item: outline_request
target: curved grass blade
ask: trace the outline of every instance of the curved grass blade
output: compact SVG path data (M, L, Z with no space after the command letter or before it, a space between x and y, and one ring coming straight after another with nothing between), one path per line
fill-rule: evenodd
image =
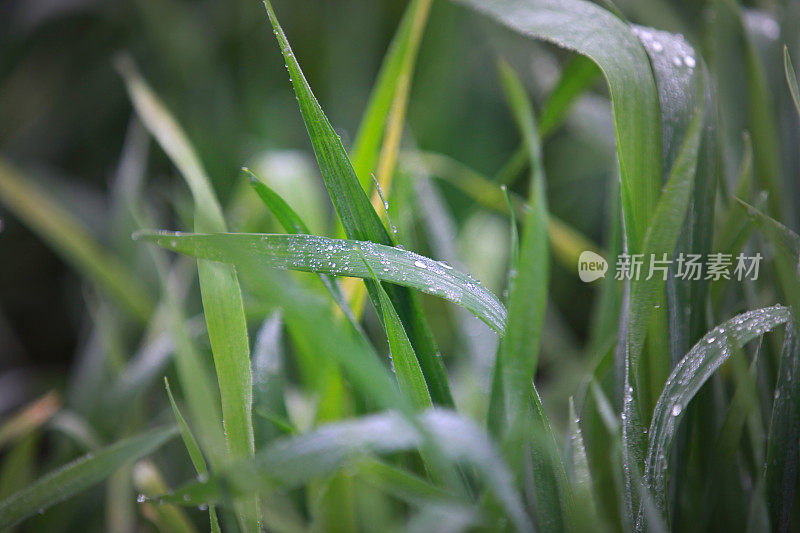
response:
M286 63L305 124L327 189L348 238L361 241L368 241L389 246L394 243L362 187L341 142L312 92L295 57L270 3L266 1L265 6ZM386 289L400 317L416 351L434 403L449 406L453 404L446 372L431 332L423 315L419 301L414 294L401 287L390 286ZM364 280L376 311L381 309L379 296L372 280Z
M534 38L545 40L587 56L596 63L605 76L611 94L622 179L621 193L629 251L636 254L640 249L650 216L660 192L662 171L661 126L657 88L647 53L628 25L609 12L596 5L579 0L498 0L491 2L480 0L456 0L518 32Z
M673 370L656 405L649 431L649 439L645 471L645 482L652 494L655 506L663 515L667 509L666 490L668 458L673 437L687 405L704 384L731 354L732 346L741 346L753 339L792 319L788 307L774 306L741 314L723 323L706 334L686 355Z
M798 89L797 75L796 74L789 54L788 47L784 45L783 51L784 55L784 66L786 78L792 98L794 104L799 116L800 116L800 89Z
M234 266L198 260L198 270L203 306L218 378L226 440L230 456L235 459L250 456L254 453L254 439L252 421L252 382L247 331L242 296ZM130 97L143 123L178 168L189 186L194 200L195 231L226 232L226 224L214 191L198 157L181 128L144 81L129 58L123 58L118 61L118 67L125 80ZM257 500L243 504L240 514L241 525L248 531L258 530Z
M352 277L371 278L370 274L363 262L356 247L360 249L375 274L380 280L412 288L447 299L468 309L499 333L503 333L506 321L506 310L497 297L469 276L454 269L448 265L402 249L372 243L305 235L253 234L190 234L170 232L139 232L136 237L157 244L167 249L205 259L261 268L277 268Z
M154 302L146 289L122 261L100 246L81 223L49 194L33 184L15 168L0 157L0 200L18 217L80 273L93 282L124 310L142 323L147 323L154 308Z
M28 517L63 501L105 479L121 466L128 464L150 453L161 446L176 434L176 427L158 429L121 441L93 453L84 456L46 475L30 486L16 493L0 503L0 523L5 527L12 527Z
M222 485L236 494L296 487L301 485L311 478L325 475L367 454L387 454L407 450L414 450L422 446L425 432L451 461L469 463L475 468L518 531L531 531L532 527L512 482L511 473L486 434L472 422L446 410L424 412L419 418L423 431L419 431L412 422L395 413L368 415L356 420L339 422L321 427L305 435L283 439L258 452L256 459L235 465L221 476L213 477L206 482L194 482L163 497L164 501L178 505L196 505L218 500Z

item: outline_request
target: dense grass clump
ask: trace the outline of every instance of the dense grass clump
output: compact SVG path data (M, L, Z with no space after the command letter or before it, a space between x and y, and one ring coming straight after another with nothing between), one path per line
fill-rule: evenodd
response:
M434 2L410 0L391 41L351 143L330 121L300 66L309 59L294 51L269 0L263 32L273 31L331 207L324 203L308 156L286 151L244 156L233 193L220 197L205 164L222 146L197 149L129 55L119 54L114 62L135 111L114 188L112 221L119 238L101 242L75 208L0 158L0 202L85 278L89 329L97 346L76 356L74 372L43 397L19 407L0 422L0 527L50 531L82 529L189 531L356 531L537 531L788 530L800 527L797 486L800 448L800 355L797 338L800 286L798 221L800 92L790 56L800 11L789 3L762 12L715 0L702 8L658 0L619 3L572 0L458 0L441 8L475 22L494 51L482 68L502 102L501 134L517 144L494 176L431 146L413 127L415 71ZM150 136L188 187L165 193L144 188ZM590 180L575 181L581 165L591 167Z

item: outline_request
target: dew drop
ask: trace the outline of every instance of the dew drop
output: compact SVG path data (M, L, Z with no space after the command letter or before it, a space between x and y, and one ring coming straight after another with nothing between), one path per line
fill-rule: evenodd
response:
M693 69L696 65L696 60L691 56L686 56L684 59L684 64L688 67Z
M659 52L663 51L663 45L658 41L654 41L652 45L652 47L655 52Z
M682 64L682 62L680 58L678 57L674 57L672 63L677 67L681 66Z
M143 503L146 501L147 497L143 494L140 493L137 497L136 501L138 502L136 503Z
M419 268L423 269L427 269L427 268L426 264L421 261L417 260L416 260L414 264Z
M672 417L676 417L680 415L682 411L682 405L680 404L675 404L672 409L671 412Z

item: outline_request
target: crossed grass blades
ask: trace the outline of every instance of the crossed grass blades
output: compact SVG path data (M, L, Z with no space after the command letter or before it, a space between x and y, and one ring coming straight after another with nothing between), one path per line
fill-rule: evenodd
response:
M432 1L411 0L388 52L350 154L318 103L270 3L265 8L286 66L324 183L339 220L333 237L312 235L302 217L264 180L244 168L254 192L286 234L229 233L223 210L200 159L181 128L126 56L117 62L139 119L185 178L194 200L193 233L139 230L134 238L196 259L203 315L187 319L184 300L192 272L151 244L137 248L152 264L161 290L154 296L114 250L99 245L67 209L8 163L0 160L0 199L103 294L94 311L97 329L112 332L132 322L143 333L142 350L123 367L96 407L80 403L80 394L70 393L61 409L80 421L68 434L90 452L21 487L20 469L32 470L36 435L60 407L61 399L47 396L2 423L0 445L8 448L0 474L0 526L48 527L47 516L77 517L80 494L107 479L109 516L130 505L132 479L143 514L163 530L194 531L200 507L211 530L338 530L415 528L422 530L679 530L686 526L785 531L795 524L800 408L798 328L800 238L777 220L783 211L779 147L759 41L745 13L731 2L713 2L715 26L742 36L752 117L739 169L724 168L733 151L720 116L728 102L713 89L725 81L720 57L709 66L683 36L628 23L616 9L578 0L458 0L470 9L527 38L548 41L575 53L544 104L538 124L526 89L510 62L498 60L498 78L522 144L498 175L490 179L444 155L400 150L415 63ZM776 253L754 291L725 283L640 280L599 282L595 318L582 362L580 387L570 391L566 429L552 423L535 383L550 293L551 258L572 270L580 250L600 248L548 212L546 167L541 147L602 75L610 95L620 175L614 177L604 253L611 259L622 250L649 255L718 251L735 254L756 243L768 243ZM435 198L429 173L447 181L486 208L510 214L509 261L504 301L464 271L454 256L451 264L409 251L389 216L387 198L413 212L416 198L400 185L407 181ZM489 390L478 393L485 410L478 415L461 410L422 304L421 294L442 298L485 322L499 337ZM110 444L99 443L92 428L116 423L173 362L181 395L175 396L168 382L161 400L167 414L118 433L136 434ZM179 434L196 477L170 490L152 461ZM153 227L146 202L130 189L121 212L137 228ZM293 411L298 389L318 405L311 424L302 425ZM390 362L364 328L364 313L376 316L388 343ZM792 105L800 115L800 97L788 49L783 62ZM300 378L295 384L287 370L286 333ZM439 202L427 203L441 222L451 216ZM104 316L109 305L127 314L125 321ZM214 368L205 361L201 340L208 337ZM458 313L461 335L475 325ZM317 279L290 275L286 270L316 273ZM247 325L262 322L252 343ZM528 186L513 185L527 167ZM783 330L783 343L766 333Z

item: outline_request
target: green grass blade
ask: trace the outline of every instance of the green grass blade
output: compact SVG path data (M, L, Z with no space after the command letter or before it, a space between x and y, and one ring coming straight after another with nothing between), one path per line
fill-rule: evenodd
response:
M637 513L638 488L634 479L643 469L642 461L645 439L639 402L640 398L641 376L639 362L652 313L659 299L663 300L664 278L656 274L648 280L649 272L645 273L645 269L650 267L651 260L670 256L677 242L686 213L693 188L701 136L702 110L696 114L680 153L677 158L669 180L655 210L643 243L644 265L639 278L630 281L630 298L627 313L625 357L625 387L623 406L623 438L624 450L623 463L625 467L627 498L630 513Z
M539 123L539 134L541 138L545 139L563 122L572 106L582 94L586 92L597 79L600 73L598 66L585 56L580 55L575 57L565 66L558 84L548 96L543 106Z
M182 415L173 397L168 380L165 376L164 380L165 386L172 410L177 422L179 431L188 452L193 465L198 474L203 475L208 475L208 469L206 463L199 446L186 421Z
M790 323L786 331L775 392L768 440L765 473L765 488L773 531L785 532L789 530L789 520L796 487L798 467L798 453L800 449L800 391L796 385L796 381L800 367L800 357L794 325Z
M122 261L101 247L81 223L49 194L35 185L8 162L0 158L0 201L80 273L95 284L123 309L142 323L147 322L154 308L154 302L146 289Z
M128 464L150 453L161 446L176 434L176 428L158 429L121 441L95 452L82 457L42 477L38 481L0 503L0 523L5 527L12 527L28 517L67 499L105 479L121 466Z
M667 185L652 216L643 244L644 262L640 278L631 282L630 312L628 326L628 348L635 373L643 347L652 308L658 298L659 291L664 285L663 277L656 274L650 280L645 278L650 274L645 272L650 266L650 258L660 259L665 254L670 255L676 245L689 204L696 172L697 158L701 137L702 111L698 111L695 116L682 148L673 168Z
M206 482L194 482L163 497L164 501L178 505L197 505L220 498L222 482L230 490L243 494L272 489L298 487L310 478L324 475L365 454L387 454L419 448L425 439L424 431L451 461L468 463L476 469L502 507L516 530L531 531L532 527L517 493L513 486L511 473L486 434L472 422L446 410L424 412L418 419L424 430L419 432L413 423L394 413L370 415L355 420L338 422L321 427L305 435L283 439L258 452L255 460L235 465L220 477L213 477Z
M659 105L658 92L648 56L639 40L625 23L599 6L579 0L501 0L490 2L479 0L457 0L524 35L549 41L587 56L596 63L605 76L611 94L622 179L621 193L629 251L636 254L640 249L649 218L660 192L662 171Z
M403 99L407 100L411 77L429 12L433 0L413 0L409 4L385 57L360 124L351 152L351 158L354 170L364 190L370 190L372 186L370 171L375 167L383 138L387 120L396 101Z
M409 400L411 405L420 411L433 407L429 392L416 355L400 320L379 280L362 253L362 260L369 273L379 290L384 326L387 334L393 368L401 390Z
M369 265L380 280L412 288L444 298L468 309L499 333L504 331L506 319L505 308L495 295L472 278L447 265L412 252L392 247L366 242L333 239L319 236L267 234L180 234L172 232L139 232L137 237L157 244L167 249L205 259L243 265L254 263L260 268L278 268L353 277L370 278L370 273L362 262L356 247L362 251Z
M287 66L298 101L301 113L310 137L325 184L348 238L361 241L370 241L378 244L393 245L392 239L371 204L358 179L341 142L312 92L306 80L268 0L265 5ZM452 406L453 402L446 373L433 337L423 316L419 302L415 296L406 290L398 287L388 287L387 291L400 317L416 351L432 397L437 404ZM380 302L376 288L371 280L364 280L376 310L380 310Z
M547 213L540 145L532 109L524 88L516 75L506 63L500 63L500 74L508 102L521 133L532 163L529 203L532 207L526 214L519 254L519 263L512 265L509 277L509 319L499 354L503 376L505 412L510 426L521 423L521 417L527 416L533 379L535 374L546 305L549 274L549 256L547 244Z
M668 461L672 440L688 404L702 386L731 355L732 346L741 346L753 339L792 319L788 308L776 306L744 313L728 320L706 334L686 355L673 370L656 405L649 431L649 439L645 471L645 481L652 494L654 503L661 514L667 510L666 491Z
M798 113L800 116L800 89L798 89L797 75L796 75L789 53L788 48L784 45L783 51L784 53L784 66L786 78L792 98L793 102Z
M225 433L229 453L232 458L242 458L253 455L254 443L251 408L252 398L249 344L241 292L235 270L232 266L198 260L198 269L203 306L219 384ZM140 76L132 63L123 59L117 64L126 82L130 97L144 124L181 172L192 192L195 211L195 230L218 232L227 230L220 205L199 159L182 129ZM242 526L249 530L257 529L257 502L252 501L241 512Z
M172 409L177 422L180 434L188 452L193 465L196 471L201 478L208 477L208 468L199 446L189 426L180 411L173 397L167 378L165 376L164 380L165 386ZM209 505L209 517L212 530L219 530L218 518L215 507Z
M591 473L581 427L581 421L575 409L574 401L571 396L569 404L569 422L568 437L570 456L569 478L575 502L573 522L588 530L597 525L598 519L595 506Z

